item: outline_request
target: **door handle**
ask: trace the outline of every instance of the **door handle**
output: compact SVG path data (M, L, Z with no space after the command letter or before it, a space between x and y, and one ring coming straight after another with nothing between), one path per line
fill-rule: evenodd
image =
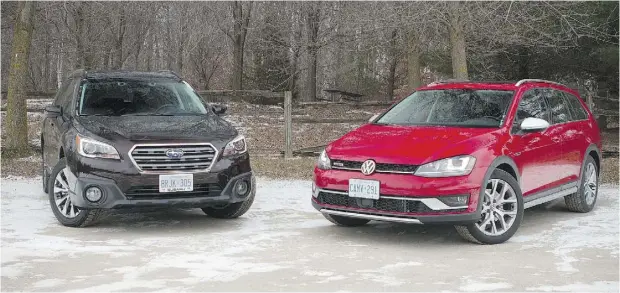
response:
M560 142L560 138L554 137L552 139L553 142Z

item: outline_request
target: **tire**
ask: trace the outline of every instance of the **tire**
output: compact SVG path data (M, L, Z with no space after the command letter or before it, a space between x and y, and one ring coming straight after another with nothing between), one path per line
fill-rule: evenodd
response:
M59 192L63 189L63 184L67 185L65 174L59 174L66 169L66 162L65 158L62 158L53 169L48 182L48 196L51 208L57 220L63 225L69 227L84 227L94 225L100 218L103 212L101 209L97 209L81 210L73 206L67 193L63 192ZM64 179L64 184L59 181ZM54 193L59 190L58 194Z
M340 226L351 227L355 227L362 226L370 222L370 220L357 218L339 216L335 215L323 214L324 217L331 222L335 224Z
M253 203L255 196L255 192L254 187L246 201L228 204L222 207L214 207L216 206L202 208L202 211L209 216L214 218L223 219L232 219L240 217L248 211Z
M515 234L521 223L524 211L524 205L522 195L519 184L513 176L503 170L495 169L484 187L485 191L483 192L481 218L478 222L466 225L461 225L455 226L456 230L461 237L468 241L479 244L499 244L505 242ZM503 197L503 204L496 202ZM500 224L503 231L498 231ZM488 196L489 192L495 196ZM504 187L506 187L506 191L504 193Z
M599 181L599 169L592 156L588 155L585 162L577 192L565 197L565 204L570 211L584 213L590 212L594 207L596 203L598 193Z

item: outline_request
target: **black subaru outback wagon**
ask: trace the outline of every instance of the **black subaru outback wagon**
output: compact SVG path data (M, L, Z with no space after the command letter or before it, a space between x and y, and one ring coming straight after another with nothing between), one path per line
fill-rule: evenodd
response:
M44 191L48 194L52 211L60 223L66 226L79 227L93 224L103 210L133 207L164 207L201 208L207 215L218 218L233 218L241 216L250 208L255 196L255 179L252 173L245 138L229 123L220 117L226 110L225 106L208 104L178 75L171 71L153 72L89 72L79 70L72 73L58 91L52 105L47 107L41 136L42 154L42 182Z

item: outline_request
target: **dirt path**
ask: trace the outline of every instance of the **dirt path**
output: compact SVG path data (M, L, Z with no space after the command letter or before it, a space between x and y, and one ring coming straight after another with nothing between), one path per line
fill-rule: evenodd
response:
M310 181L276 181L260 179L257 200L249 213L237 220L224 221L208 218L199 210L154 211L142 213L127 212L114 215L95 228L75 229L61 227L54 219L45 196L40 190L39 181L35 179L1 179L2 263L1 278L3 291L332 291L493 291L595 291L618 292L618 187L606 185L601 189L596 209L587 215L567 212L562 201L527 211L522 226L515 237L503 245L483 246L463 242L451 227L433 227L376 223L360 228L344 228L333 226L309 205Z

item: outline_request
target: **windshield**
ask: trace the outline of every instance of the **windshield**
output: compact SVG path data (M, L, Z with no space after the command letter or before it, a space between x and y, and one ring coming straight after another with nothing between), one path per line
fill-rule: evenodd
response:
M90 80L82 84L80 100L78 107L79 115L98 115L105 116L138 115L150 116L163 115L169 116L182 115L203 115L208 113L201 99L190 86L183 82L171 80Z
M513 96L513 91L493 90L453 89L444 89L442 90L428 90L418 91L407 97L393 107L374 123L379 124L406 125L460 126L465 127L500 127Z

